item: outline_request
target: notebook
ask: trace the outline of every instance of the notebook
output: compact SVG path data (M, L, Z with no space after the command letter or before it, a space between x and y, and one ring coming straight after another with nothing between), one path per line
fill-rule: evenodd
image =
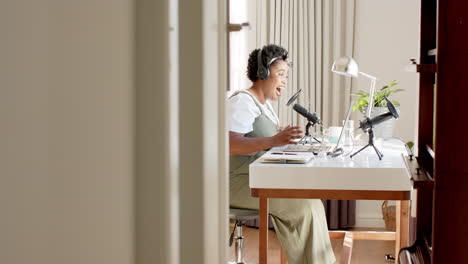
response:
M296 153L280 151L271 151L273 152L268 152L261 157L260 162L265 163L281 163L300 164L304 164L309 162L314 156L314 154L310 152L306 152Z

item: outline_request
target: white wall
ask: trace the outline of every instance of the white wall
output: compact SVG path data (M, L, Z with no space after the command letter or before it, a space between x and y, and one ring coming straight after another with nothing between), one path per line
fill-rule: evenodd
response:
M0 263L17 264L33 263L42 264L61 263L74 264L133 263L132 183L133 179L132 150L132 70L132 0L105 1L101 0L56 1L16 0L12 1L1 1L0 8L0 172Z
M406 90L404 92L396 93L393 98L401 102L400 118L396 123L395 135L407 141L416 139L416 134L418 83L418 74L405 72L402 68L413 58L419 58L419 20L420 0L396 0L392 1L384 0L357 0L356 5L356 28L354 56L359 65L359 69L378 78L376 90L395 79L399 83L398 87ZM368 90L369 84L368 78L357 78L357 85L353 89L361 89Z
M417 134L417 122L418 74L403 71L404 65L408 63L410 58L419 58L419 22L420 0L356 0L355 53L354 57L362 71L377 77L381 84L386 84L392 80L397 80L400 87L406 90L396 94L393 98L400 101L400 119L396 123L394 136L399 137L406 141L414 141ZM357 226L383 225L380 206L382 202L376 201L357 201ZM368 90L369 85L368 79L358 78L353 87L353 91L360 89ZM381 87L378 81L376 89Z

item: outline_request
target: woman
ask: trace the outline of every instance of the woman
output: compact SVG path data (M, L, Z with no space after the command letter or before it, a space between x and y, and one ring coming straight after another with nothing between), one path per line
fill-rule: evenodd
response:
M230 130L229 134L230 152L230 206L236 208L254 209L258 210L259 204L258 198L251 197L248 181L249 165L269 148L285 145L302 136L302 131L297 126L290 126L280 129L278 119L269 101L277 101L286 88L289 66L287 61L288 53L284 48L276 45L268 45L252 51L249 57L247 71L247 76L253 83L249 89L234 93L228 100L228 106L230 113ZM273 224L278 238L290 264L304 264L308 263L321 264L327 264L336 262L330 242L324 209L322 202L316 199L270 199L269 204L269 212L272 216Z

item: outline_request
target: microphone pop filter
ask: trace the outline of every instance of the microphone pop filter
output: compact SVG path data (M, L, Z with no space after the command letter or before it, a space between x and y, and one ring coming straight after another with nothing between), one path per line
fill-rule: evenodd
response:
M399 114L396 108L392 102L385 96L386 97L384 97L387 103L387 107L389 111L393 116L393 117L397 119L398 117L399 119Z
M299 89L288 101L286 105L287 106L291 105L297 98L302 90L303 89Z

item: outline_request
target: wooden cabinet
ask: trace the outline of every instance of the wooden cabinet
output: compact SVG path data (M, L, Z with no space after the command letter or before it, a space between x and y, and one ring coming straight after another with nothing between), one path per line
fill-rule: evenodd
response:
M418 152L417 163L413 163L412 172L414 185L417 190L417 215L414 227L414 239L419 246L428 248L431 256L431 262L436 264L451 263L468 263L467 249L468 221L468 61L468 1L452 0L421 0L420 58L414 69L420 75L419 92L419 113ZM408 257L401 257L401 263L412 263Z

